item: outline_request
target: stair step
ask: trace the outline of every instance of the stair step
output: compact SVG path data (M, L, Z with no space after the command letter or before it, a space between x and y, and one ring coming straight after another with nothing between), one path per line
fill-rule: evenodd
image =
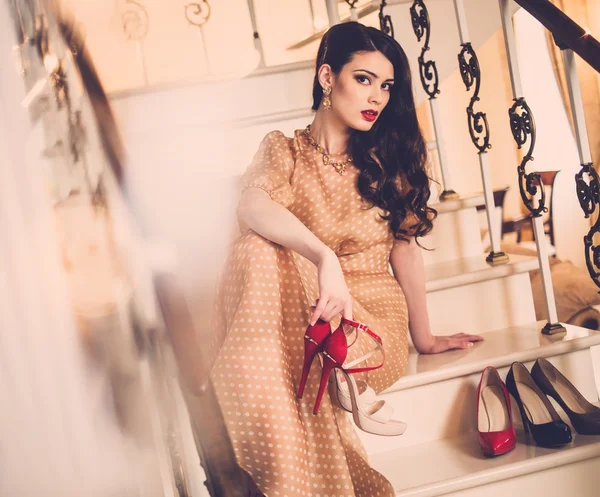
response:
M600 332L566 324L567 333L549 336L540 333L547 321L541 321L525 326L519 326L482 333L486 340L475 344L470 350L460 350L450 351L442 354L426 355L418 354L413 348L409 353L407 373L385 393L402 390L481 372L488 366L499 368L509 365L516 361L527 362L538 358L555 356L600 345Z
M492 266L485 261L486 253L479 256L469 257L458 259L427 265L425 267L426 291L431 292L471 284L528 272L538 267L538 258L531 256L509 254L509 261L505 264Z
M516 448L508 454L493 458L488 458L482 455L475 432L457 438L434 441L371 456L370 461L371 465L389 479L396 492L396 497L433 497L525 475L594 458L600 457L600 436L586 436L574 434L574 441L568 446L557 449L548 449L535 446L533 441L518 430L517 434L518 442ZM539 495L544 494L542 488Z
M471 432L477 423L475 409L477 398L476 394L482 371L488 366L496 367L501 377L505 378L513 361L521 361L529 370L537 358L544 357L567 376L580 392L591 402L598 402L598 386L595 378L598 368L595 364L594 348L599 349L600 332L567 325L567 335L562 337L546 337L539 332L545 323L541 322L528 327L518 327L482 334L486 339L469 350L453 351L437 355L419 355L411 351L407 375L380 395L394 410L396 417L408 424L408 430L400 437L382 437L356 430L369 455L373 455L438 440L455 438ZM516 425L521 422L517 414Z
M461 195L461 197L457 199L448 200L441 202L437 202L431 205L439 214L443 213L452 212L477 206L485 203L484 197L482 193L474 193L468 194Z
M484 253L479 225L479 218L474 206L441 212L433 223L433 230L421 240L422 245L429 250L423 250L423 258L426 265L434 264L469 257L480 256ZM453 205L459 207L464 204L458 201ZM436 208L442 205L437 203Z

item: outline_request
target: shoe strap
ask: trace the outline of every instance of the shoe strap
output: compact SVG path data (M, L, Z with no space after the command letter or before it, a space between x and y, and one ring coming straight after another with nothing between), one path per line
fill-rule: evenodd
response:
M342 323L350 326L356 329L356 336L352 344L354 344L358 338L358 329L368 334L376 344L375 348L364 355L346 364L343 370L347 373L357 373L366 372L378 369L383 366L385 358L385 353L383 346L382 339L364 324L346 318L342 318ZM372 357L372 356L381 351L382 358L381 362L378 366L374 366L359 368L354 368L352 367Z

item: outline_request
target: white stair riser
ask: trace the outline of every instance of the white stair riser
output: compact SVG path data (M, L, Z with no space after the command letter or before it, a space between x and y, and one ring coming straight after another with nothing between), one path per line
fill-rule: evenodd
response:
M476 209L474 207L452 212L440 213L434 223L434 230L422 240L422 245L432 251L423 251L423 257L425 264L433 264L473 256L484 256Z
M383 395L384 399L392 405L397 418L408 423L408 430L400 437L382 437L358 432L368 452L373 454L430 441L455 437L471 431L476 436L477 425L476 416L476 394L481 375L479 373L420 386ZM590 348L548 358L577 387L588 400L596 402L598 398ZM513 418L516 426L522 426L517 406L513 403ZM509 366L499 369L500 376L504 380L509 370ZM534 362L525 363L529 370Z
M516 477L506 479L483 485L448 493L440 489L424 492L398 492L395 497L434 497L440 495L448 497L505 497L511 495L539 497L564 497L568 496L585 497L598 497L600 485L600 458L592 458Z
M427 300L432 332L437 335L448 335L461 332L468 333L479 333L535 322L535 311L528 272L511 276L427 293Z

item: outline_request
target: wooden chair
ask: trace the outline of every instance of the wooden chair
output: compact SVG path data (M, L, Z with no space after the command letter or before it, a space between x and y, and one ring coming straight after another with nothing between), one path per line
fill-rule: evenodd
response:
M506 194L510 187L506 185L506 187L499 189L493 191L494 203L495 207L500 207L502 228L501 230L500 237L502 240L504 233L504 223L503 219L504 205ZM486 210L486 206L484 202L483 204L477 205L476 209L478 212Z
M546 196L548 212L545 216L544 223L544 233L549 236L551 245L555 246L555 240L553 218L554 185L557 176L560 170L553 171L537 171L539 172ZM522 234L525 228L532 229L531 221L532 217L530 213L527 213L503 223L502 233L517 232L517 243L521 243L522 239Z

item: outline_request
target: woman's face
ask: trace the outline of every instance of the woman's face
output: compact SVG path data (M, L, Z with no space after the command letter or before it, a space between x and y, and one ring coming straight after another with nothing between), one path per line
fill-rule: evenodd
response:
M349 127L361 131L368 131L375 123L390 100L390 94L394 81L394 69L392 63L379 51L356 53L352 59L343 67L338 75L333 78L331 98L332 104L331 111L335 113L338 118Z

